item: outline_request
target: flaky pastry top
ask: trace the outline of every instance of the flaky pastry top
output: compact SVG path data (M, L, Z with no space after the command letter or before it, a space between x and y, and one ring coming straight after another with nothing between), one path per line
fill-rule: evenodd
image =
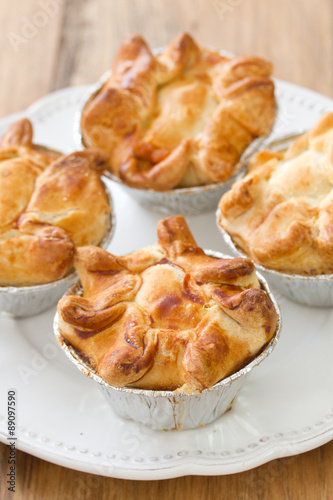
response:
M185 33L176 37L166 50L155 56L140 35L129 36L121 46L113 64L111 75L99 91L87 103L82 113L81 127L84 144L89 147L96 146L109 153L112 172L130 186L164 191L177 187L189 187L229 180L234 172L235 165L246 148L255 138L267 133L273 125L275 114L274 84L271 79L272 65L259 57L249 56L229 58L212 51L199 47L190 35Z
M106 154L95 150L88 150L65 156L32 143L32 124L25 118L12 125L3 137L0 146L0 286L33 285L47 283L64 277L73 267L74 245L98 244L106 233L110 209L108 201L100 176L106 162Z
M243 252L257 263L272 269L293 274L314 275L333 273L333 113L328 113L322 117L313 128L301 136L285 151L279 152L263 150L257 154L251 162L249 174L233 185L232 189L220 199L220 224L230 235L235 243Z
M158 243L123 257L115 256L100 248L89 246L77 248L75 264L83 289L83 296L69 295L61 299L58 305L59 321L59 331L64 341L75 348L106 382L115 387L129 386L142 389L167 390L189 393L199 392L211 386L244 365L260 351L276 332L277 324L277 313L267 293L261 289L253 264L249 259L217 259L206 255L196 243L183 217L175 216L158 222Z

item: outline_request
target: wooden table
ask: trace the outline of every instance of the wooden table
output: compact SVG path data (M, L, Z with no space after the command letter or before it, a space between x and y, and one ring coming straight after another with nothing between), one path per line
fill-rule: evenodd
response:
M70 85L87 84L93 82L108 68L122 37L128 32L141 32L154 47L164 45L177 33L185 30L193 34L200 43L223 48L235 53L254 53L275 62L275 76L313 89L333 98L333 5L331 0L316 2L312 0L181 0L174 2L168 0L112 0L13 0L9 1L1 0L0 6L1 87L0 96L0 117L23 109L37 99L53 90ZM333 499L333 441L320 448L298 456L277 460L250 471L234 475L215 477L193 476L168 480L139 482L100 477L63 468L18 451L16 495L6 491L5 476L7 472L8 448L0 444L0 499L14 498L27 500L70 499L109 499L154 498L207 499L220 498L241 500L262 498L274 500L289 499Z

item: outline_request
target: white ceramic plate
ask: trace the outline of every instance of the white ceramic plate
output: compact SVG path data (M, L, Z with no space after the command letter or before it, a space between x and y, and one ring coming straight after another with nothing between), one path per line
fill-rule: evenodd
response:
M0 440L7 443L7 390L14 387L17 391L17 448L52 462L75 469L101 475L131 479L160 479L192 474L210 475L235 473L255 467L278 457L290 456L320 446L333 438L333 366L332 362L333 342L333 311L309 308L295 304L277 295L282 310L283 326L280 342L272 355L250 375L232 410L215 422L198 430L175 432L153 431L132 422L122 420L113 413L95 383L82 375L67 359L56 344L52 331L52 324L55 308L35 317L23 319L0 318ZM28 116L35 126L35 141L66 152L72 151L74 147L72 130L75 110L88 87L80 87L62 90L49 95L22 113L0 120L0 136L17 117ZM121 254L154 242L156 223L161 216L143 208L128 197L119 186L110 183L116 207L117 228L110 248L112 252ZM282 82L277 82L277 92L279 103L279 115L274 134L286 134L312 125L323 112L333 109L333 101L308 90ZM202 246L223 252L227 250L215 225L215 217L213 213L187 218L198 243Z

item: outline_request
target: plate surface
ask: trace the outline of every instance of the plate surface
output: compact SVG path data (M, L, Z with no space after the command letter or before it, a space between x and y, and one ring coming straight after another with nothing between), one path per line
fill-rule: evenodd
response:
M291 302L276 293L282 311L283 325L280 341L273 354L249 376L232 410L210 425L197 430L170 432L153 431L135 423L123 420L114 414L95 383L79 373L57 346L52 330L55 308L37 316L23 319L0 318L0 441L7 442L7 422L6 411L7 391L12 388L17 389L17 448L46 460L78 470L114 477L132 479L164 479L190 474L207 475L236 473L258 466L275 458L289 456L315 448L333 439L333 365L331 359L333 348L333 310L309 308ZM39 101L23 113L12 115L0 121L0 136L10 123L23 116L31 118L35 131L34 141L69 153L74 149L73 130L74 113L88 87L76 87L55 92ZM115 204L117 225L110 249L113 253L123 254L156 241L155 227L161 216L143 208L135 202L116 184L106 181L110 185ZM294 85L277 81L279 113L273 135L284 135L312 126L322 113L333 109L333 100ZM189 225L200 246L223 252L228 251L215 225L215 213L188 217Z

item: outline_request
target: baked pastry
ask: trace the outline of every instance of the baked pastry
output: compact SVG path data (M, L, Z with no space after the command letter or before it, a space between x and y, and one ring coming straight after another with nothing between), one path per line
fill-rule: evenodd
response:
M106 155L96 150L89 150L72 154L66 157L32 143L32 126L28 119L23 119L13 124L1 140L0 149L0 286L20 286L47 283L64 277L72 268L75 245L98 244L106 233L110 208L100 175L106 163Z
M76 250L75 264L83 289L83 296L68 295L58 302L59 331L65 342L74 347L108 384L115 387L129 386L142 389L167 390L189 393L199 392L213 385L249 362L275 334L277 326L277 313L268 295L261 288L252 263L249 259L216 259L208 256L197 246L183 216L175 216L158 222L158 243L123 257L115 256L102 249L91 246L81 247Z
M250 173L241 180L235 183L230 191L222 197L219 205L220 211L220 224L230 235L235 243L243 252L257 263L271 269L293 274L314 275L333 273L333 113L328 113L321 118L314 128L299 137L287 150L280 152L264 150L258 153L250 163Z
M129 36L121 46L113 65L111 75L103 86L87 103L82 112L81 127L84 145L98 147L109 153L112 172L130 186L163 191L178 187L198 186L228 180L233 174L235 165L248 145L257 137L268 133L273 125L276 109L273 81L270 77L272 70L272 64L255 56L240 56L232 59L199 47L190 35L185 33L176 37L166 49L158 55L153 55L143 38L138 35Z

